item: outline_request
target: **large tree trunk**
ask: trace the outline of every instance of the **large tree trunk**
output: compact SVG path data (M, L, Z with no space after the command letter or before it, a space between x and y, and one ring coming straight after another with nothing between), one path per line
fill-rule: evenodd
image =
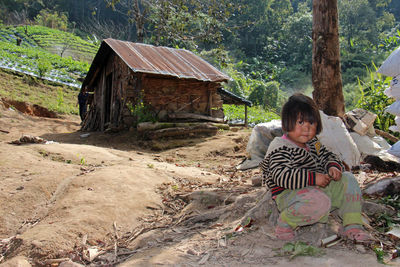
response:
M312 83L314 88L313 97L319 108L327 115L343 117L344 113L344 99L342 90L342 86L340 64L339 39L338 28L338 19L337 0L313 0L313 27L312 32L313 44L312 67Z

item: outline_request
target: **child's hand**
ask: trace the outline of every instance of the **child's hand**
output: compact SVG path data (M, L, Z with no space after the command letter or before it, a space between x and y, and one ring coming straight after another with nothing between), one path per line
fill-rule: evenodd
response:
M340 180L342 176L342 172L338 169L334 167L330 167L328 171L331 178L336 181Z
M330 183L331 177L330 179L329 175L320 173L316 173L316 185L321 187L325 187Z

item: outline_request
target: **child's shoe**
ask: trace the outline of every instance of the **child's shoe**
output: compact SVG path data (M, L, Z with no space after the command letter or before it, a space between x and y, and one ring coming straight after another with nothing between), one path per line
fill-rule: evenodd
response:
M290 225L289 225L283 221L282 221L280 217L277 222L277 226L275 228L275 234L278 239L283 240L290 241L288 240L293 240L295 236L294 233L294 232Z
M343 228L342 236L343 236L357 243L368 243L372 241L372 237L365 231L361 225L348 225Z

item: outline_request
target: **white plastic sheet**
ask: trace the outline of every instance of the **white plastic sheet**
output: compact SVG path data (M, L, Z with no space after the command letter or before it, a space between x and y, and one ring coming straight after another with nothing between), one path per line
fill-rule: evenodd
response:
M385 110L387 112L397 116L400 116L400 100L398 101L396 101L387 107Z
M389 97L395 98L396 100L400 100L400 82L397 77L394 77L391 82L390 87L385 90L384 93L386 95Z
M400 141L397 142L393 145L392 145L390 149L387 150L388 154L389 152L390 154L400 158Z
M323 131L318 137L322 144L328 148L328 149L336 154L351 168L359 165L361 158L360 152L358 150L357 146L350 135L343 122L339 117L329 116L320 111L321 118L323 127Z
M400 47L398 48L390 54L390 56L383 62L381 66L378 70L378 72L382 74L387 76L394 77L400 74Z
M269 122L257 124L253 129L247 145L246 150L248 154L248 158L243 162L237 166L237 169L243 170L247 169L256 168L263 159L270 143L274 138L278 136L282 136L281 121L279 120L274 120Z

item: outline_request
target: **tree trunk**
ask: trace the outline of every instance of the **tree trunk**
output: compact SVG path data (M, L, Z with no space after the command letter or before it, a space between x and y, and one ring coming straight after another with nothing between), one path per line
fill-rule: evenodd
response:
M135 9L134 7L135 16L136 28L137 42L142 43L144 42L144 22L145 10L141 10L141 5L139 4L139 0L136 0L135 3Z
M313 44L312 67L312 82L314 89L313 94L313 98L319 108L327 115L343 117L344 113L344 99L342 89L340 62L338 23L338 19L337 0L313 0L313 25L312 32Z

